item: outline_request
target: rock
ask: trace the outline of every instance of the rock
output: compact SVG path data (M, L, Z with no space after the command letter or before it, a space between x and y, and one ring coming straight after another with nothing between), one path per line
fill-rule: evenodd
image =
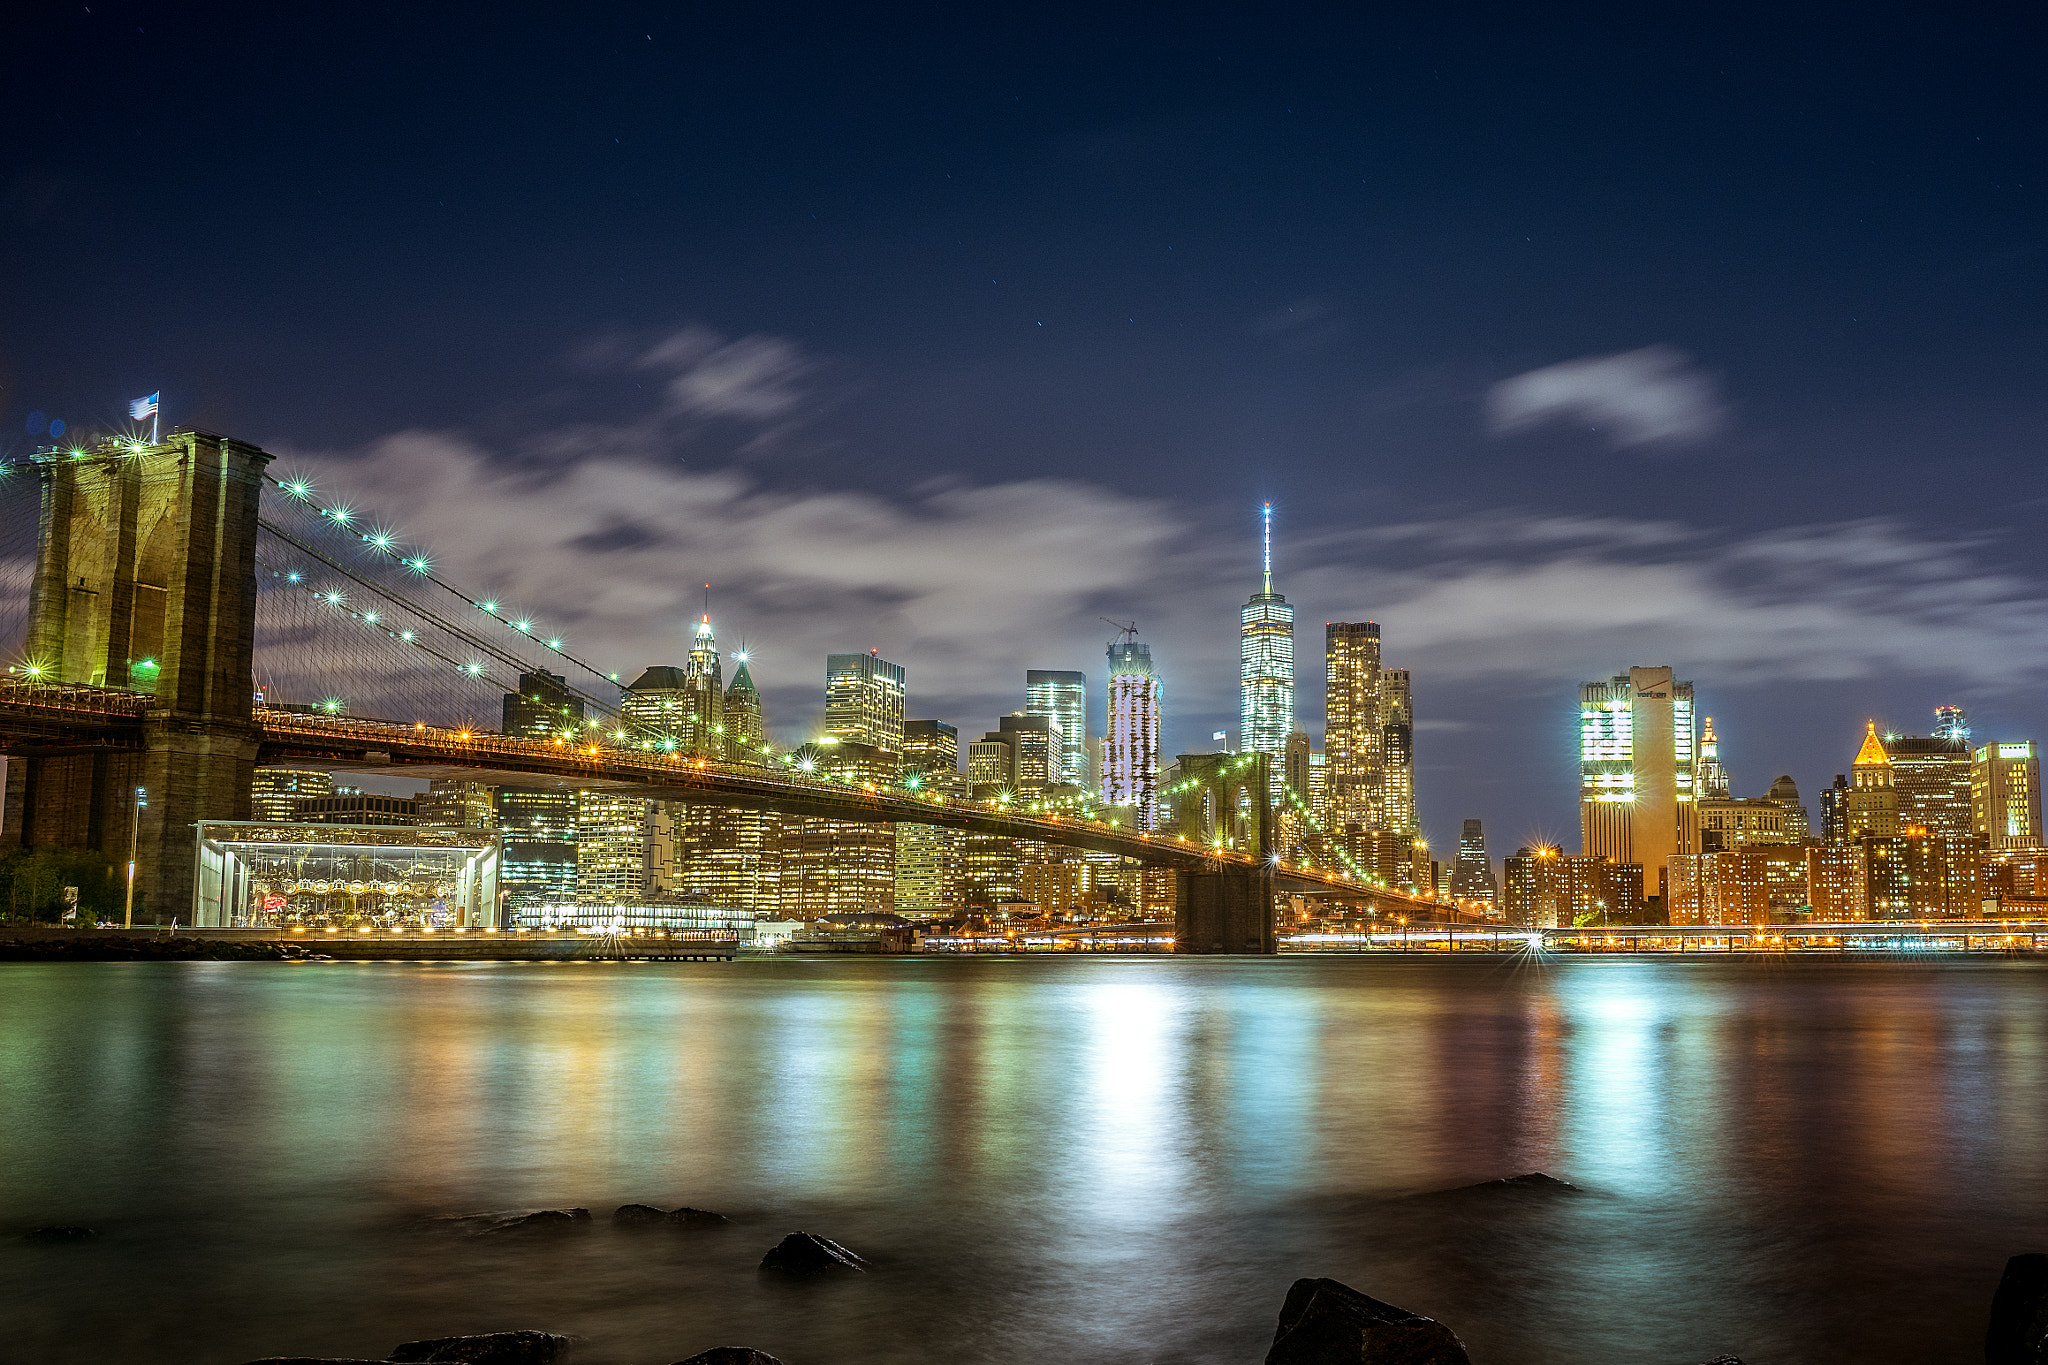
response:
M1984 1347L1985 1365L2048 1365L2048 1254L2021 1254L2009 1258L1994 1297Z
M1492 1180L1461 1188L1461 1190L1479 1191L1508 1189L1549 1192L1578 1192L1582 1188L1540 1172L1535 1172Z
M713 1348L679 1362L674 1365L783 1365L779 1359L767 1353L751 1348L727 1346Z
M387 1363L356 1358L302 1357L267 1357L255 1361L247 1362L246 1365L385 1365Z
M589 1211L583 1207L564 1210L543 1210L505 1218L481 1229L479 1235L497 1235L521 1233L559 1231L591 1222Z
M35 1228L24 1235L29 1239L46 1242L63 1242L85 1240L97 1235L95 1230L88 1227L73 1225L53 1225Z
M687 1207L683 1207L666 1214L667 1219L686 1228L700 1229L729 1226L732 1220L725 1216L715 1212ZM739 1348L717 1348L721 1349L741 1349Z
M788 1235L764 1256L759 1269L791 1276L806 1276L842 1272L863 1273L867 1267L863 1259L829 1239L803 1232L797 1232Z
M1722 1355L1704 1363L1704 1365L1744 1365L1740 1358L1732 1355Z
M459 1362L463 1365L553 1365L564 1358L573 1338L541 1331L524 1330L421 1340L400 1344L387 1359L393 1362L425 1362L436 1365L446 1362Z
M671 1216L658 1208L643 1204L628 1204L617 1207L612 1216L613 1223L622 1225L645 1226L665 1221Z
M1452 1331L1440 1323L1374 1299L1332 1279L1301 1279L1292 1284L1282 1308L1274 1342L1265 1360L1267 1365L1471 1365L1466 1350Z

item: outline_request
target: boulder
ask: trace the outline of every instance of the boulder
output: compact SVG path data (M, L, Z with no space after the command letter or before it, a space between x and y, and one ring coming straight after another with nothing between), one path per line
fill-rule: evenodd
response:
M1266 1365L1471 1365L1466 1350L1452 1331L1436 1321L1386 1304L1332 1279L1301 1279L1292 1284L1282 1308L1274 1342L1266 1358Z
M613 1224L635 1226L647 1226L663 1222L671 1216L660 1209L646 1204L628 1204L617 1207L612 1216Z
M1550 1192L1578 1192L1582 1188L1575 1185L1540 1172L1534 1172L1482 1182L1478 1184L1460 1188L1468 1191L1515 1190Z
M829 1239L804 1232L795 1232L787 1236L766 1254L760 1264L760 1270L791 1276L808 1276L839 1273L862 1273L868 1268L863 1259Z
M587 1224L591 1222L589 1211L583 1207L564 1210L544 1210L510 1216L487 1225L480 1230L480 1235L497 1235L557 1231Z
M551 1365L564 1359L573 1339L567 1336L532 1330L524 1330L421 1340L400 1344L387 1359L393 1362L426 1362L430 1365L440 1365L444 1362L459 1362L463 1365Z
M732 1219L715 1212L687 1207L673 1210L665 1216L668 1220L688 1229L702 1229L729 1226ZM740 1349L736 1348L718 1348L723 1349Z
M267 1357L256 1361L247 1362L246 1365L386 1365L386 1363L357 1358L303 1357Z
M31 1240L49 1242L60 1242L77 1241L91 1238L97 1235L95 1230L88 1227L73 1225L52 1225L33 1229L24 1235Z
M783 1365L779 1359L767 1353L752 1348L727 1346L713 1348L679 1362L674 1365Z
M2048 1254L2021 1254L2010 1257L1994 1296L1984 1349L1985 1365L2048 1365Z

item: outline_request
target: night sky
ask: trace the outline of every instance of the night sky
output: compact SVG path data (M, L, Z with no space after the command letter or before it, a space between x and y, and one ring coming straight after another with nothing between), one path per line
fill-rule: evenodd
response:
M1575 683L1641 664L1673 664L1716 718L1738 795L1792 772L1809 802L1852 755L1865 717L1924 734L1937 703L1964 703L1981 738L2048 738L2048 508L2042 22L2013 8L1429 9L1342 18L1284 7L475 7L184 6L27 5L4 20L12 99L0 133L0 455L24 454L30 410L114 425L131 397L161 389L166 418L254 440L432 547L450 576L529 609L623 673L674 661L706 581L723 646L749 645L777 733L799 739L821 709L824 653L873 647L908 668L912 712L978 732L1021 704L1024 668L1087 668L1099 695L1107 617L1137 621L1166 675L1169 755L1235 726L1237 608L1257 583L1257 505L1276 504L1278 588L1297 606L1303 722L1320 732L1323 621L1380 620L1387 662L1414 670L1421 810L1439 848L1480 815L1496 856L1539 834L1576 846Z

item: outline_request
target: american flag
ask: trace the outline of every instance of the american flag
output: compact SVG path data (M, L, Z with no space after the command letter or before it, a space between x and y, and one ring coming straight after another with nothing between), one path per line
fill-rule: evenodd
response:
M138 421L156 416L159 411L160 391L132 401L130 405L131 419Z

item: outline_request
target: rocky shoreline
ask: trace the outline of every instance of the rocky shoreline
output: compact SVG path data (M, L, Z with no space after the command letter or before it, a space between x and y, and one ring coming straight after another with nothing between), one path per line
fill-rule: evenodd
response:
M0 962L163 961L314 961L323 957L298 942L270 940L221 940L171 933L151 934L117 931L68 930L0 930Z

